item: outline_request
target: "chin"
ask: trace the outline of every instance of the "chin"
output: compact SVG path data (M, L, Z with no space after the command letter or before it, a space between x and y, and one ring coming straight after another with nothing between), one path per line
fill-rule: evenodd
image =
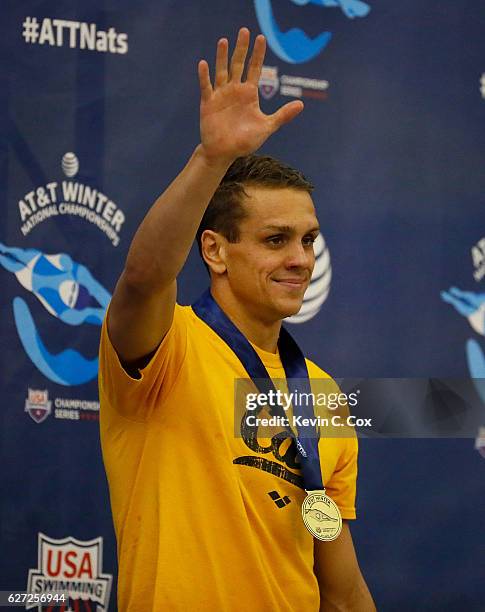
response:
M298 313L302 306L303 300L292 300L282 304L278 304L278 309L279 317L282 319L292 316Z

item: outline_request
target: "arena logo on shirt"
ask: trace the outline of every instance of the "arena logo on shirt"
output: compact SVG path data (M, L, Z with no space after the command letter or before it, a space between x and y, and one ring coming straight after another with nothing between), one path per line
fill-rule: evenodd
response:
M105 612L108 608L112 583L112 575L103 573L103 540L102 536L84 542L71 536L61 539L51 538L42 533L38 533L38 558L37 567L29 570L26 591L32 594L45 595L56 592L65 594L69 601L59 605L59 610L71 610L70 605L74 605L74 610L80 610L80 599L84 602L83 609L92 610L91 605L97 605L97 612ZM32 602L25 605L27 609L37 608L41 612L42 604ZM51 605L50 610L56 609Z
M441 297L444 302L454 307L455 311L466 319L469 325L467 329L470 334L470 326L474 333L465 340L465 353L470 377L474 379L476 391L485 405L485 354L483 349L485 334L485 287L481 286L471 291L469 287L465 289L454 286L441 292ZM476 283L482 282L485 275L485 236L471 247L471 260L473 269L472 276ZM476 441L476 447L483 455L483 430L479 431Z
M52 413L52 404L54 407L53 415L57 419L76 421L99 421L99 412L100 408L99 401L76 398L70 398L56 397L53 401L49 400L49 394L47 389L41 390L28 388L28 397L25 403L25 412L38 424L46 420L48 416Z
M83 182L70 180L74 178L79 170L79 160L73 152L67 152L61 160L61 167L68 180L54 180L36 187L25 194L18 202L18 208L20 219L20 230L25 237L37 226L48 219L60 216L78 217L87 221L101 230L116 248L120 242L120 233L125 221L125 214L113 200L96 188Z
M254 0L255 10L259 25L268 42L270 48L279 59L291 64L307 62L317 57L326 47L332 38L332 31L323 31L314 37L310 37L302 28L294 27L284 32L280 28L273 7L273 0ZM339 8L348 19L367 17L371 8L367 3L360 0L289 0L292 4L302 7L309 4L324 8Z
M24 291L33 294L40 304L52 317L69 326L93 325L101 326L111 295L94 277L86 266L76 261L66 253L47 254L35 248L10 247L0 242L0 265L8 272L12 273ZM23 297L15 296L12 301L14 320L18 336L25 351L38 370L53 382L63 385L79 385L91 381L97 376L98 366L98 357L88 358L77 350L70 348L55 352L49 350L38 329L28 303Z

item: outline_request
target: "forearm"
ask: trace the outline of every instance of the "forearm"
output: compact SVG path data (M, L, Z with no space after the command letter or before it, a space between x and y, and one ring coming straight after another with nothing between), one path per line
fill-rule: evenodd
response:
M315 573L319 584L321 601L320 612L375 612L376 609L373 600L360 569L355 552L348 522L344 521L341 534L335 541L321 542L315 539Z
M376 608L374 602L367 586L361 574L360 574L354 584L345 592L338 595L326 592L325 589L321 589L320 612L375 612Z
M138 229L131 244L126 262L124 275L127 281L143 290L156 291L168 286L174 281L182 268L188 255L202 217L209 202L232 160L208 160L199 144L182 171L151 207Z

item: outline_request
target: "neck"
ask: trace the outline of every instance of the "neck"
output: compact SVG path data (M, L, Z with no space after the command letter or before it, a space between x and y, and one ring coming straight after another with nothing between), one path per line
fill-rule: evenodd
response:
M249 341L263 350L274 353L277 353L277 345L281 327L281 320L269 322L257 318L242 307L233 294L225 291L220 288L212 286L211 293L216 302L229 318Z

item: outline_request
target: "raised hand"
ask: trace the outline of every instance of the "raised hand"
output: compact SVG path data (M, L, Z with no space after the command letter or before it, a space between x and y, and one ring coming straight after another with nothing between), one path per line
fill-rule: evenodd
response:
M247 65L246 80L242 80L249 46L250 34L248 28L240 28L237 40L230 64L228 66L228 40L223 38L218 41L217 48L214 80L211 82L208 63L204 60L200 61L198 67L201 95L200 116L201 148L208 160L231 162L235 158L255 151L266 141L269 136L291 120L303 110L302 101L294 101L286 104L273 114L267 115L262 112L259 105L258 86L267 45L264 36L258 35L255 40L251 57Z

